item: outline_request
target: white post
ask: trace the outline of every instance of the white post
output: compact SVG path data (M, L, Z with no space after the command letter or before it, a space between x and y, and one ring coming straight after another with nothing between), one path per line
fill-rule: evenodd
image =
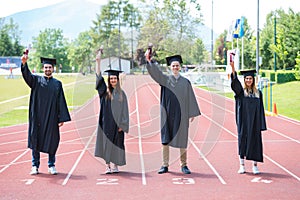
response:
M244 68L244 37L242 37L242 56L241 54L242 60L242 66L241 64L242 71Z

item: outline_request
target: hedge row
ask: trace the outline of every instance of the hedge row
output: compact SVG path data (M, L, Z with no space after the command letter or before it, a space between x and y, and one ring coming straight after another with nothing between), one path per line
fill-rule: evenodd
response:
M264 77L269 78L270 81L278 83L284 83L294 81L298 80L297 79L297 73L299 72L292 71L278 72L274 72L266 70L262 70L261 72L261 76Z

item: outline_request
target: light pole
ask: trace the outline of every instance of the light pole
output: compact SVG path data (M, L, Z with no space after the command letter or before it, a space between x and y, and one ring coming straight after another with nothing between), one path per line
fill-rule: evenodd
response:
M259 73L259 0L257 0L257 31L256 46L256 71L258 75Z
M213 45L214 47L213 42L213 0L212 1L212 17L211 15L212 19L211 24L212 22L211 27L212 25L211 30L211 61L212 71L213 69Z
M276 13L274 16L274 45L276 46L277 41L276 43L276 36L277 38L276 33ZM276 72L277 57L276 52L275 50L274 52L274 72Z

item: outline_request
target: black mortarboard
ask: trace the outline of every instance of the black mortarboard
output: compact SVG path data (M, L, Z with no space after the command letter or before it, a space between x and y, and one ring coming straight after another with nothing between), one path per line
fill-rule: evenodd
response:
M52 58L47 58L41 57L40 60L41 58L41 62L44 66L44 64L51 64L52 66L56 65L56 59Z
M166 57L167 65L170 66L173 61L179 61L177 62L182 63L182 57L179 55L173 55L175 56Z
M252 70L243 70L239 72L245 77L248 76L250 76L254 77L256 72L256 70L254 69L250 69Z
M104 71L108 73L108 76L115 75L115 76L119 76L119 73L122 73L123 71L110 69L108 70Z

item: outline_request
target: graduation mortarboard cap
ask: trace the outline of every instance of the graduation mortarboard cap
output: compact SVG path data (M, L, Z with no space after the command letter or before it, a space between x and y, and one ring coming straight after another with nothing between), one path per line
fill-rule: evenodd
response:
M52 66L56 65L56 59L52 58L47 58L41 57L41 62L43 65L46 64L51 64Z
M179 61L177 62L182 63L182 57L179 55L173 55L175 56L166 57L167 65L170 66L173 61Z
M250 69L252 70L243 70L239 72L245 77L248 76L250 76L254 77L256 72L256 70L254 69Z
M108 76L115 75L115 76L119 76L119 73L122 73L123 71L110 69L108 70L104 71L108 73Z

